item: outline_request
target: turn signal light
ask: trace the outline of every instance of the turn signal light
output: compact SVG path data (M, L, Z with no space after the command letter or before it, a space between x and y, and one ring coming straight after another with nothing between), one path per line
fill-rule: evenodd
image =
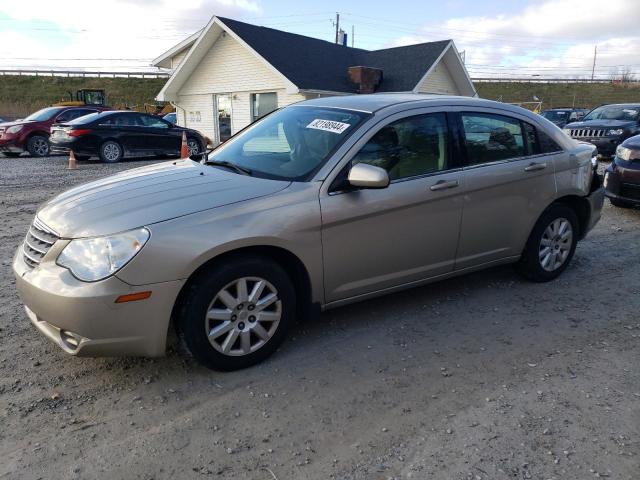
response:
M119 296L115 301L115 303L123 303L142 300L147 299L151 296L152 292L150 291L143 291L145 292L140 292L129 294Z
M73 137L77 137L85 135L91 133L91 129L73 129L75 130L71 130L68 132L68 136Z

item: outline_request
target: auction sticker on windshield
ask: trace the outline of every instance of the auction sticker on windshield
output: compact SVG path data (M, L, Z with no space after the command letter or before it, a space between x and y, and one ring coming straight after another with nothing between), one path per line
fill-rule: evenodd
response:
M320 119L316 119L309 123L306 128L321 130L339 134L343 133L346 129L350 127L350 124L345 123L336 121L326 120Z

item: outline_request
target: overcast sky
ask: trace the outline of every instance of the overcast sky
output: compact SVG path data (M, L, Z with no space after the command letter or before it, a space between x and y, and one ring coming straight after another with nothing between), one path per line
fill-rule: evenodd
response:
M0 67L91 68L105 70L136 70L148 67L151 60L193 32L203 27L213 14L329 40L334 38L332 21L337 11L341 12L341 26L350 34L355 26L355 47L371 49L450 38L454 39L459 50L465 50L468 67L473 77L493 76L501 73L508 76L551 75L590 76L595 45L599 46L595 75L609 77L612 71L628 68L640 78L640 0L501 0L393 1L371 0L307 2L284 0L113 0L106 1L67 0L0 0Z

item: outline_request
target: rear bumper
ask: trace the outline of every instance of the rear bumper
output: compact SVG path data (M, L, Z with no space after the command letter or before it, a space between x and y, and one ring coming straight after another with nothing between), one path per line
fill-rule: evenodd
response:
M604 187L599 186L589 194L586 198L589 204L590 208L590 216L588 221L584 232L582 232L582 237L586 236L589 231L593 229L600 219L603 206L604 205L605 191Z
M92 283L82 282L76 279L66 270L56 265L55 260L45 257L40 265L32 269L24 262L21 247L14 256L13 267L17 289L25 307L27 317L38 330L67 353L79 356L162 356L165 352L167 335L172 308L183 282L175 281L134 287L115 277ZM114 300L121 295L149 290L153 293L147 300L116 304Z

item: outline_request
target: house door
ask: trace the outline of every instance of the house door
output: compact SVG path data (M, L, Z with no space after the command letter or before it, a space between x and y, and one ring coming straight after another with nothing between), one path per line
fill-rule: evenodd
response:
M215 100L217 115L217 127L218 139L221 143L224 142L230 138L232 134L232 98L231 94L218 94L215 96Z

